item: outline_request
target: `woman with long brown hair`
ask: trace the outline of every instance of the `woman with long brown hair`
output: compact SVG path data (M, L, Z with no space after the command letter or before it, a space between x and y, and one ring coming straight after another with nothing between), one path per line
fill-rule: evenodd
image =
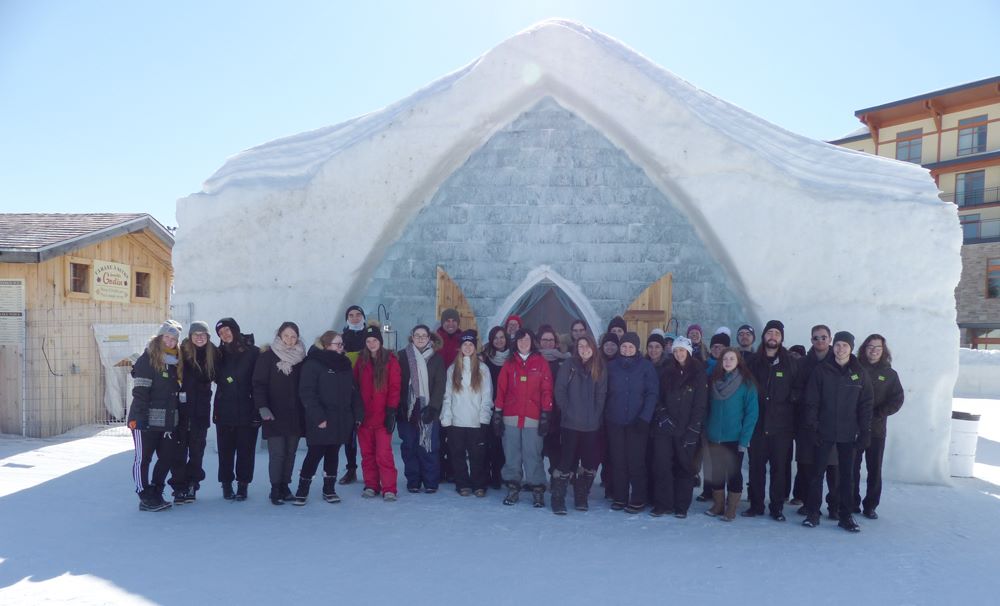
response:
M397 497L397 471L395 466L391 442L395 426L401 386L401 373L398 361L383 345L381 330L376 326L369 326L364 330L365 346L354 368L354 377L359 389L364 408L363 421L358 430L358 441L362 456L362 467L365 487L361 496L372 499L381 493L385 501L395 501Z
M183 450L184 472L180 478L171 478L170 483L174 490L174 503L188 503L196 501L196 493L206 476L203 466L203 460L211 418L212 383L215 376L218 351L209 336L209 325L201 321L191 322L188 337L180 345L182 364L182 379L179 416L180 426L186 435L186 446Z
M485 497L488 478L485 462L486 454L486 431L481 427L490 422L493 406L492 387L488 367L476 357L477 334L476 330L466 330L461 334L459 354L447 372L444 400L441 422L443 427L449 427L449 443L456 488L461 496Z
M561 446L558 460L552 473L551 488L552 493L551 504L554 513L561 515L567 513L565 500L569 481L575 474L574 489L574 505L578 511L587 511L589 494L600 460L600 428L602 424L607 390L607 374L604 361L592 336L584 334L575 341L572 350L572 358L561 365L556 378L554 392L555 406L560 410L562 423L560 428Z

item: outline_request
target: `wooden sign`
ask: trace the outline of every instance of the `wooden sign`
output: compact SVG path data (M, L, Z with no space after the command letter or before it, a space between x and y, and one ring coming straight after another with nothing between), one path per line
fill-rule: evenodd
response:
M131 299L131 291L130 287L131 277L130 265L122 264L108 261L94 260L93 265L93 300L120 303L129 303Z
M24 340L25 320L25 281L21 279L1 279L0 284L0 344L22 344Z

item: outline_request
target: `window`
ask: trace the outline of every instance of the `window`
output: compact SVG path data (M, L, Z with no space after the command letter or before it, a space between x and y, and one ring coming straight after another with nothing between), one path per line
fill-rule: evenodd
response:
M967 241L979 239L980 218L980 214L970 214L960 216L960 221L963 233L963 240Z
M961 156L976 153L984 152L986 150L987 118L986 114L981 116L959 120L958 143L957 155Z
M996 328L988 328L986 329L969 329L968 333L971 335L971 349L984 349L995 350L1000 349L1000 329Z
M90 285L91 265L86 263L73 262L71 261L69 265L70 269L69 282L70 280L70 293L87 294L90 292Z
M980 170L956 175L956 187L955 200L959 207L974 206L984 204L985 178L985 170Z
M987 261L987 298L1000 298L1000 258L989 258Z
M134 296L138 299L149 299L152 297L151 290L152 284L150 272L136 271L134 279Z
M896 159L899 160L920 164L922 157L922 129L921 128L899 132L896 138Z

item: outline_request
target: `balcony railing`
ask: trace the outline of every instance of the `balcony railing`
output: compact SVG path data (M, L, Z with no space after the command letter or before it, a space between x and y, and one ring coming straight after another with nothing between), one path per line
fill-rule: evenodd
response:
M1000 187L985 188L968 190L960 193L958 192L940 195L941 199L948 202L956 202L958 206L963 208L983 205L987 204L1000 203Z
M988 240L1000 239L1000 219L988 219L986 220L962 222L963 238L965 243Z

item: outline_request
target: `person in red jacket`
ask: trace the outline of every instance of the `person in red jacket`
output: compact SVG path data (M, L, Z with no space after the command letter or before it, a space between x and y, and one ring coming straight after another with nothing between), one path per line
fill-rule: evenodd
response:
M505 506L517 504L523 480L525 486L532 489L534 507L544 507L545 473L542 457L543 440L549 429L549 418L553 403L553 379L547 361L536 349L534 336L529 329L520 328L515 335L516 350L509 358L501 370L497 382L497 394L492 422L495 433L502 437L504 454L506 461L501 473L509 491L504 501Z
M397 475L391 443L392 435L395 428L401 385L401 373L397 359L384 348L380 329L374 325L365 329L365 346L353 371L362 398L364 410L363 420L358 430L358 441L362 456L362 468L365 486L362 496L372 499L381 492L385 501L395 501L397 497Z

